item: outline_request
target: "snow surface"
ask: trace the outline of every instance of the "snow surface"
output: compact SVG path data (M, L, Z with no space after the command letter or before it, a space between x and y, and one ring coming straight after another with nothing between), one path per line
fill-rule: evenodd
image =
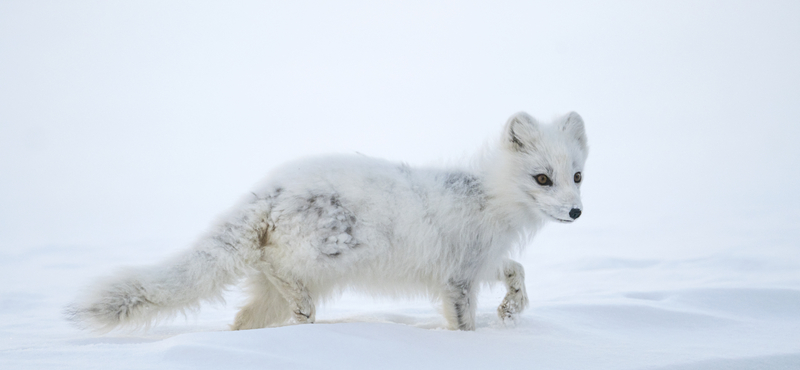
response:
M390 4L293 2L289 4L149 2L122 3L9 1L0 3L0 369L93 368L250 368L303 369L328 368L743 369L799 369L800 365L800 147L800 7L797 2L559 2L555 4L500 2L406 2ZM576 224L547 226L521 256L531 305L516 325L504 326L494 312L504 293L499 286L481 292L476 332L447 331L435 305L423 298L401 301L349 293L318 308L317 324L234 332L226 331L244 297L235 288L226 295L227 304L205 305L200 312L161 323L148 331L95 334L79 331L64 320L62 310L86 284L123 266L155 263L182 249L268 170L287 160L317 153L354 152L421 165L471 152L499 130L506 117L520 109L544 119L575 109L585 118L591 148L583 189L584 213Z

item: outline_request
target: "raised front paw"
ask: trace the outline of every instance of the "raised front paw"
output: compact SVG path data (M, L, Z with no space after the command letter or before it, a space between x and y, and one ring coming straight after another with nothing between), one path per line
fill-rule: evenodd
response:
M521 312L527 307L528 301L526 296L523 292L508 293L498 308L498 315L504 323L516 323Z

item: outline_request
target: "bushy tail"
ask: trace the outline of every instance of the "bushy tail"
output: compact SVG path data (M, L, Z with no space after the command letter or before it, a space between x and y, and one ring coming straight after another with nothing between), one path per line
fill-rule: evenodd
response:
M250 265L260 256L259 250L266 240L268 228L266 206L257 201L247 205L228 220L217 227L215 231L201 240L192 248L163 263L153 266L126 269L94 285L74 304L66 308L67 317L82 327L105 332L121 326L146 327L155 321L198 306L203 301L220 300L225 287L235 283L251 269Z

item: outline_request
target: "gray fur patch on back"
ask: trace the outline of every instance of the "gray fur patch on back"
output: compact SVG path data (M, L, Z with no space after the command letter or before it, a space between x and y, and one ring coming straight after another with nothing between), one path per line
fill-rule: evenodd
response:
M407 177L409 177L411 174L411 169L409 165L408 164L403 162L404 163L400 163L397 168L401 173Z
M478 177L467 172L450 172L444 175L443 180L445 188L454 192L457 194L469 197L479 197L484 195L483 185Z
M358 242L353 235L353 231L356 226L357 220L354 213L342 205L338 194L309 194L303 201L297 211L301 216L306 226L313 228L310 234L316 236L311 239L311 245L322 254L331 257L335 257L357 246Z

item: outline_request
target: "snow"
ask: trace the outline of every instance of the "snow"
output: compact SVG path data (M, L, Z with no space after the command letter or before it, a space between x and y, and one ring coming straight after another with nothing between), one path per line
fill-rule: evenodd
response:
M0 295L0 369L93 368L324 368L775 369L800 369L800 175L796 170L800 154L800 8L795 2L735 3L703 2L555 4L407 2L382 6L367 3L215 4L144 2L133 4L10 2L0 4ZM503 325L494 313L503 295L500 285L481 291L476 332L447 331L435 305L425 299L396 300L350 293L319 307L316 324L233 332L226 330L244 297L236 288L226 294L226 301L140 331L99 335L78 330L64 320L62 311L84 285L123 266L155 263L186 246L269 169L303 155L353 151L419 165L467 154L499 130L506 117L520 109L544 119L575 109L585 118L591 150L583 183L584 213L576 224L547 226L521 256L532 305L515 325Z
M39 248L20 254L2 255L4 283L2 304L2 368L94 367L131 368L365 368L430 368L453 367L476 368L534 366L553 369L634 369L639 368L692 369L745 368L791 369L800 364L800 294L799 260L795 245L778 245L756 252L749 246L699 258L677 259L629 259L599 255L590 251L609 242L595 235L577 236L565 225L544 232L523 260L528 273L528 289L534 304L515 325L504 326L494 312L502 297L501 289L486 290L480 298L477 332L455 332L444 329L444 321L429 301L375 300L352 293L323 307L317 324L235 332L227 331L242 293L230 292L228 305L207 305L200 313L161 324L146 332L116 333L102 336L76 331L61 318L60 308L72 298L75 290L115 260L135 265L159 260L163 248L139 246L120 253L121 248L95 249L83 247ZM561 258L555 246L577 250L590 257Z

